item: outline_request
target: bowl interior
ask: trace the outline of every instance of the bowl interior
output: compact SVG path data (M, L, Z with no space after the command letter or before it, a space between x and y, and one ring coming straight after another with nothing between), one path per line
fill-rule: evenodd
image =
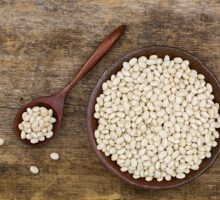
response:
M138 179L134 179L128 172L121 172L119 167L116 163L111 160L110 156L106 157L103 153L96 148L97 144L94 135L94 131L96 130L98 123L94 117L96 98L98 96L102 93L102 83L109 79L112 74L116 74L122 67L122 63L129 60L130 58L144 56L149 56L155 54L162 58L166 55L168 55L172 58L176 57L180 57L186 60L190 60L190 68L195 70L205 76L205 81L210 83L213 87L213 93L215 97L214 101L220 103L220 85L218 80L208 68L197 58L186 52L182 50L170 47L160 46L153 46L151 47L147 47L135 50L125 55L112 64L102 75L94 88L89 101L87 112L87 125L89 140L93 149L97 156L106 167L115 175L132 185L147 189L160 189L173 188L184 184L191 181L202 174L203 172L213 164L217 157L220 152L220 140L218 137L217 141L218 145L211 150L212 157L208 159L206 157L201 164L199 170L195 171L191 170L189 174L187 174L185 178L180 180L181 179L172 178L171 181L164 181L158 182L155 180L147 182L142 178Z

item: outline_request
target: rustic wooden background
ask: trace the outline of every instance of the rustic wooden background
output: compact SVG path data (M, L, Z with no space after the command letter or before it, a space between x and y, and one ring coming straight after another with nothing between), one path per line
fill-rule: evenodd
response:
M115 59L133 49L149 45L168 45L182 48L201 58L215 73L220 78L220 1L166 0L138 0L95 0L86 1L62 0L0 0L0 136L6 140L5 145L0 147L0 200L115 200L140 200L145 199L158 200L189 200L220 200L220 159L203 175L192 183L174 190L158 191L146 191L135 188L126 184L109 173L96 158L88 142L86 130L86 109L89 96L99 77ZM52 94L67 83L104 36L123 22L128 25L126 33L102 61L72 91L67 100L65 107L65 113L60 133L48 146L34 149L22 145L13 134L11 128L13 117L21 105L40 95ZM28 167L33 164L39 166L40 174L36 176L30 174ZM60 161L50 161L49 154L54 151L59 152L61 157Z

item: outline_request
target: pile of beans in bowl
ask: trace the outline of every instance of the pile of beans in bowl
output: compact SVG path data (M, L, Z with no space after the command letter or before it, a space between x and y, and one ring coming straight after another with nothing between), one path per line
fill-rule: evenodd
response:
M220 136L216 129L220 127L219 104L213 101L214 98L212 85L206 82L204 75L198 74L196 70L190 69L190 64L188 60L184 60L179 57L172 59L167 55L163 58L160 58L156 55L152 55L148 58L142 55L140 58L132 58L128 62L124 62L121 70L114 75L102 85L103 93L99 95L96 100L95 111L94 117L98 120L98 126L94 133L97 143L97 149L103 152L107 156L111 156L112 161L116 161L122 172L127 172L133 175L133 179L144 178L147 182L156 179L158 182L164 180L169 181L174 177L178 179L183 179L192 170L198 170L203 159L211 157L211 148L217 146L216 138Z

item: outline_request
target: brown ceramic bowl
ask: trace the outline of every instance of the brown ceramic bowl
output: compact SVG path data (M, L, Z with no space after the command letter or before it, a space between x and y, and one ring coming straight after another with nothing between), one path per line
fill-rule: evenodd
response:
M91 95L88 106L87 113L87 124L89 140L94 151L99 159L110 172L126 182L130 184L141 188L148 189L165 189L178 187L191 181L198 177L203 173L213 164L220 152L220 138L217 139L218 145L211 150L212 157L208 159L206 157L201 164L199 170L195 171L191 170L189 174L187 174L185 178L180 180L181 179L172 178L171 181L164 181L158 182L155 180L147 182L142 178L138 179L134 179L128 172L121 172L119 166L114 162L110 158L110 156L106 157L103 153L96 148L97 144L94 136L94 132L96 129L98 124L97 120L93 117L95 109L96 97L102 93L102 83L109 79L112 74L116 74L122 67L122 63L128 60L133 57L147 56L154 54L158 55L159 57L163 57L168 54L171 58L176 57L181 57L190 61L190 68L195 69L199 73L204 74L206 82L209 82L213 87L213 92L215 97L214 101L220 103L220 84L215 76L199 59L188 53L182 50L170 47L160 46L152 46L150 47L146 47L139 49L134 50L128 53L119 59L115 62L103 73L95 87Z

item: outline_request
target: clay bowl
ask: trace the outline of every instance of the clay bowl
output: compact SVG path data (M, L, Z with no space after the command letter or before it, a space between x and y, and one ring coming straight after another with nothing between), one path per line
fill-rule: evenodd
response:
M160 57L165 57L163 56L168 55L172 58L177 56L190 61L190 68L194 69L205 76L205 81L210 83L213 87L213 93L215 97L214 101L220 103L220 84L215 76L199 59L188 53L182 50L176 48L163 46L153 46L149 47L146 47L139 49L134 50L130 52L123 56L115 62L103 73L92 92L91 96L89 100L87 112L87 124L88 134L89 140L94 151L99 159L110 172L126 182L137 187L147 189L163 189L174 188L190 182L202 174L213 164L220 152L220 139L217 140L218 144L216 147L211 150L212 157L208 159L206 157L201 164L199 170L195 171L191 171L184 179L180 179L172 178L171 181L164 181L158 182L155 180L147 182L142 178L138 179L134 179L128 172L121 172L119 166L108 157L107 157L100 151L96 149L97 144L94 136L94 132L96 129L98 124L97 120L93 117L94 113L94 109L96 101L96 97L102 93L102 83L110 78L111 74L116 74L121 68L123 62L128 60L133 57L147 56L154 54L158 55Z

